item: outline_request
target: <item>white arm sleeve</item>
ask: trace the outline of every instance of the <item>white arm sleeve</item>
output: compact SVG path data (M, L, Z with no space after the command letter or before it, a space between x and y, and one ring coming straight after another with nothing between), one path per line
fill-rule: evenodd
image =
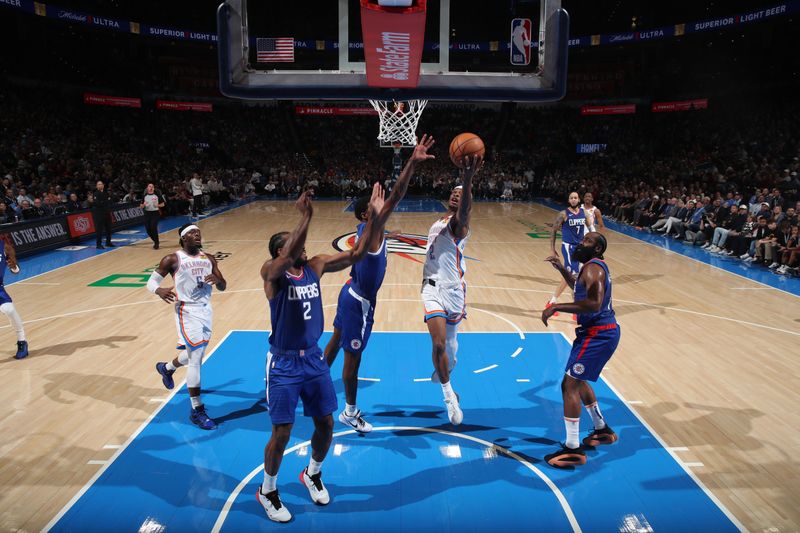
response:
M159 287L164 278L157 272L153 271L147 283L147 287L148 291L155 294L155 292Z

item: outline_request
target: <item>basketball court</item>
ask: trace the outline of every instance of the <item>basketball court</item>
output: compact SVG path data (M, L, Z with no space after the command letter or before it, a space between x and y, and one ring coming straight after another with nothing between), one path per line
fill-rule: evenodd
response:
M433 201L409 201L389 223L409 236L394 246L376 314L376 333L362 363L359 403L377 430L362 438L339 424L324 471L334 501L326 508L313 507L296 477L308 454L309 422L299 416L279 480L298 527L340 530L357 525L431 530L446 527L473 530L500 525L545 530L714 530L788 528L799 520L793 505L799 471L787 451L797 446L794 411L783 409L797 336L798 297L612 231L607 259L614 277L615 303L624 338L598 385L600 405L621 436L619 443L593 451L585 468L561 472L541 461L563 436L559 382L575 324L561 315L546 329L537 317L557 278L548 263L549 243L530 228L545 229L555 212L540 204L476 203L468 248L469 309L453 381L461 396L466 419L460 427L449 426L438 386L430 383L430 347L419 298L420 267L413 245L439 215ZM269 428L263 393L268 311L258 271L266 254L266 236L297 223L292 202L255 201L201 221L206 251L218 256L229 290L214 294L214 334L203 372L204 398L220 429L204 433L188 421L189 400L184 386L169 395L153 365L174 355L172 309L143 288L96 282L113 275L144 273L164 255L141 240L10 285L9 289L26 320L32 353L24 362L8 358L1 368L5 378L3 432L4 528L80 531L102 522L104 529L266 530L273 527L254 498ZM330 253L355 227L347 202L319 201L309 235L308 254ZM322 278L328 331L343 273ZM343 402L339 360L332 370L341 406ZM746 339L768 339L771 352L746 343ZM14 335L5 326L0 341L11 347ZM161 237L164 243L177 236L174 229ZM77 259L82 252L53 251ZM746 317L740 311L744 300L751 311ZM769 314L777 306L789 312Z
M299 415L277 483L295 519L287 527L270 522L254 496L263 474L263 450L271 428L264 395L269 313L259 269L268 255L267 238L280 230L291 230L300 220L292 201L251 200L220 208L199 222L205 252L214 255L229 284L225 292L213 291L214 331L202 373L203 400L219 429L205 433L188 421L190 403L184 382L167 392L153 367L175 356L174 310L144 288L159 260L179 243L176 229L190 219L179 216L162 222L162 251L153 250L141 227L114 234L118 249L101 251L80 245L21 259L22 276L5 280L26 325L31 355L20 362L10 356L15 337L9 325L0 326L0 345L10 350L0 362L2 413L0 417L0 529L27 531L265 531L280 528L334 532L361 529L436 531L795 531L799 523L800 468L791 451L800 448L800 417L792 402L799 385L795 366L800 330L800 283L760 277L752 270L608 223L608 261L623 340L596 387L599 404L621 440L589 452L585 467L562 470L549 467L542 457L556 448L564 433L560 384L576 324L563 313L544 327L540 313L560 277L544 259L550 254L548 234L557 203L474 202L467 249L468 319L461 324L459 360L451 380L461 396L464 424L450 425L439 385L431 383L431 351L420 294L427 230L446 208L434 198L408 198L401 203L388 226L402 234L389 242L388 269L375 312L375 332L360 369L358 402L375 431L363 436L336 422L333 445L323 467L332 502L326 507L313 506L297 476L310 455L311 422ZM346 0L327 2L313 22L305 12L292 21L270 19L266 3L227 0L218 10L220 91L228 97L259 101L289 99L314 105L324 100L370 101L377 113L375 150L413 145L416 124L428 101L545 103L562 99L566 86L569 17L558 1L520 2L513 14L510 47L512 68L484 71L459 52L455 30L475 21L475 14L456 10L449 0L428 0L428 19L412 20L422 1L403 14L407 42L384 12ZM309 256L352 247L356 223L349 200L316 201L306 247ZM289 33L303 39L306 25L337 45L312 68L276 68L261 61L267 50L261 39ZM340 287L348 279L346 270L322 279L327 342ZM341 356L331 370L340 408L344 405ZM445 159L448 139L439 141L436 156ZM389 48L404 58L374 56ZM591 426L584 413L582 431Z

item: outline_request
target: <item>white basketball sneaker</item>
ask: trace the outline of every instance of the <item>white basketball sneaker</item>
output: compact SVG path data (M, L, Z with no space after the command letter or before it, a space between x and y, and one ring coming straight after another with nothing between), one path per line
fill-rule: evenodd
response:
M327 505L330 501L330 496L321 479L321 471L310 477L307 472L307 468L304 468L299 477L301 482L306 486L309 491L312 500L315 504L322 505Z
M289 522L293 516L282 503L278 491L275 490L267 494L262 494L260 485L256 494L257 499L265 510L269 519L276 522Z
M448 415L449 420L452 425L458 425L462 423L463 419L463 413L460 407L457 393L453 398L444 400L447 407Z
M360 433L370 433L374 427L363 419L361 411L357 410L355 414L351 416L347 415L345 410L341 412L338 418L340 422L351 427Z

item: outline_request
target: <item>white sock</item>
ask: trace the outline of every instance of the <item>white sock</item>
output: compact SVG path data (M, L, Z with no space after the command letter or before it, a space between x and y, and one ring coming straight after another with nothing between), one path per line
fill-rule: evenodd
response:
M274 476L268 475L265 469L263 477L263 481L261 485L261 494L264 495L276 490L277 482L277 475Z
M354 416L357 412L358 411L356 405L351 405L346 403L345 414L347 416Z
M554 304L557 303L557 297L554 295L553 294L550 298L549 302L550 304Z
M201 406L202 404L202 400L201 402L200 396L190 396L191 404L193 409L195 409Z
M600 430L605 428L606 424L603 417L597 402L585 406L592 419L595 430Z
M566 447L574 449L580 447L579 438L579 428L580 418L570 418L564 417L566 432L566 441L565 443Z
M176 368L172 361L166 363L166 369L171 372L176 370Z
M307 470L307 475L312 476L320 472L322 464L322 461L317 462L311 456Z
M12 327L16 332L18 341L26 341L23 322L15 308L14 303L8 302L0 305L0 312L4 313L8 317Z
M450 380L446 383L442 383L441 386L443 391L444 397L445 400L449 400L455 398L455 393L452 388Z

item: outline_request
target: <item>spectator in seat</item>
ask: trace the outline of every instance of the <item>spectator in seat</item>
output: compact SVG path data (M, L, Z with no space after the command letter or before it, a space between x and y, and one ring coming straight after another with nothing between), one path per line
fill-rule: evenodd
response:
M66 207L67 211L71 213L81 210L83 208L78 198L77 194L73 193L70 193L69 198L66 203Z
M787 240L787 245L778 248L781 255L781 266L776 269L776 272L783 274L788 274L790 270L794 270L796 273L800 259L800 226L794 224L791 228L790 236Z
M724 252L725 243L731 230L732 229L739 211L739 206L734 205L730 208L726 218L718 224L716 226L711 241L711 245L707 250L713 253L720 253Z

